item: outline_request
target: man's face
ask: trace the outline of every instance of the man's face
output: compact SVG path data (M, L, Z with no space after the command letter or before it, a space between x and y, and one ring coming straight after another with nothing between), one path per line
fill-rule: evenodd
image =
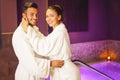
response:
M37 24L38 18L38 9L34 8L28 8L25 13L27 19L29 24L32 26L35 26Z

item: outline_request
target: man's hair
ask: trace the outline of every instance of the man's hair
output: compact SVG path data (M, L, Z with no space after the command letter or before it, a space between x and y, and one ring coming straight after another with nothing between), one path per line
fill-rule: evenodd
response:
M23 13L29 8L34 8L38 9L38 5L36 3L32 2L25 2L22 8L22 13Z

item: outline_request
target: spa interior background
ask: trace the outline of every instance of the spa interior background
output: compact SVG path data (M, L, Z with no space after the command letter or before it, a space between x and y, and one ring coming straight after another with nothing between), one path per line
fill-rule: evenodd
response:
M72 60L76 60L74 59L80 60L105 74L111 78L113 78L111 80L120 80L120 0L0 0L0 70L0 80L14 80L14 75L16 67L18 63L18 61L14 53L11 42L12 35L15 30L17 27L21 19L21 8L22 4L26 1L33 1L37 3L39 7L39 20L37 25L39 26L41 32L43 32L46 36L50 31L45 21L45 11L48 6L56 3L62 5L64 9L64 20L66 25L69 32L71 43L71 49L73 56L72 55ZM108 77L102 75L92 70L88 67L83 64L80 64L76 63L77 64L80 70L81 76L81 80L110 80Z

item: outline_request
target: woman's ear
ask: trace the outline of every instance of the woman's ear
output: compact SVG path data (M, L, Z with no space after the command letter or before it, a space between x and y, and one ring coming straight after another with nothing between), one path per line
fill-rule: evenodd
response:
M60 14L58 17L58 20L62 20L60 19L62 18Z

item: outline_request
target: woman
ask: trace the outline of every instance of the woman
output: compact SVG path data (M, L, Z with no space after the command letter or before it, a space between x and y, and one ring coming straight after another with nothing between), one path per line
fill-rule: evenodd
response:
M77 67L71 60L70 42L69 38L68 33L63 22L62 23L63 19L63 9L58 5L51 5L53 6L49 6L46 12L46 22L47 22L49 26L53 28L53 30L49 35L45 37L41 36L39 36L35 33L38 32L34 30L33 27L28 27L27 34L28 37L31 44L35 51L36 52L41 55L46 56L48 56L50 60L59 59L64 60L64 65L60 68L51 68L50 75L50 79L53 80L80 80L80 73L78 68Z

